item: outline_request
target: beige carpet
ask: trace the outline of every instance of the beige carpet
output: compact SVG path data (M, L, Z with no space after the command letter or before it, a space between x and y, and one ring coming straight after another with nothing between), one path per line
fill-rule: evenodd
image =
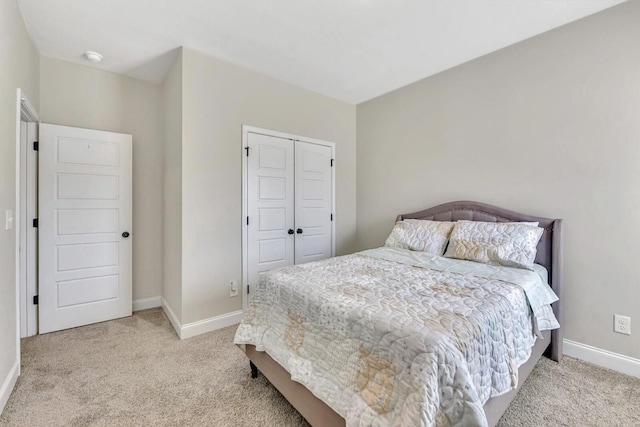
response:
M23 340L23 372L4 412L0 417L0 425L7 426L228 426L301 426L307 424L297 413L261 375L257 380L251 380L247 359L232 343L235 326L182 341L178 339L164 314L158 309L136 313L133 317L35 337ZM502 420L502 426L640 426L640 380L567 358L560 365L543 358Z

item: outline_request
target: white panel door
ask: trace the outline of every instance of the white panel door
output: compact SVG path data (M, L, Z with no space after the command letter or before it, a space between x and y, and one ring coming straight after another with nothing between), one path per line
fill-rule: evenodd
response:
M332 151L331 147L300 141L295 141L295 220L296 228L295 251L295 264L316 261L331 257L332 251L332 190L333 186L331 165Z
M248 286L257 285L260 272L294 264L294 149L292 140L254 133L248 133L248 159L247 206L248 222L247 226L248 236L247 256L248 268Z
M45 124L41 124L39 142L39 331L43 333L129 316L132 312L132 202L132 139L131 135Z

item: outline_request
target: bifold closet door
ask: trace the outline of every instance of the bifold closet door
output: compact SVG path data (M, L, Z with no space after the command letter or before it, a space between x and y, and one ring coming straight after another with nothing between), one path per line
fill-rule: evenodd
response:
M332 249L332 191L333 187L332 178L332 151L330 147L296 140L295 145L295 225L296 229L295 248L295 264L316 261L331 257Z
M248 205L248 246L247 250L248 266L248 285L257 285L259 273L281 267L294 264L294 153L293 140L254 133L248 133L248 183L247 187Z

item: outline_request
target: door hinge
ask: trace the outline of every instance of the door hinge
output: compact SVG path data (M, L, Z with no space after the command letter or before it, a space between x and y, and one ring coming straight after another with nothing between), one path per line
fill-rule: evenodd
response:
M332 158L330 162L331 167L333 167L334 163L334 159Z
M39 303L39 297L40 296L36 295L34 296L33 297L33 305L38 305Z
M39 141L34 141L33 144L33 149L34 151L38 151L39 149Z
M250 285L247 285L247 294L251 293L250 292Z
M39 223L38 218L34 218L32 221L32 225L34 228L38 228Z
M246 220L246 224L249 225L249 218L247 215Z
M245 146L246 153L247 158L249 155L249 146L248 146L246 148Z
M330 215L330 220L333 221L333 214Z

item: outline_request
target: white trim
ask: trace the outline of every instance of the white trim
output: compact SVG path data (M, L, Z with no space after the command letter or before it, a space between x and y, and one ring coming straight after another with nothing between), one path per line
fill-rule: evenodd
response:
M175 314L165 299L161 296L161 306L165 314L169 320L177 334L181 339L181 326L180 322Z
M8 401L13 390L19 375L19 360L14 363L14 364L9 372L0 389L0 414L2 413Z
M19 94L18 92L19 101L21 104L21 113L23 121L32 122L40 122L39 116L35 108L24 93L18 88Z
M21 226L20 219L20 212L21 196L20 191L21 161L20 154L21 132L22 91L18 87L17 92L16 119L16 148L15 183L14 224L15 252L15 278L16 294L15 298L16 322L16 353L15 358L18 369L18 376L20 367L20 343L21 331L20 320L21 322L20 297L21 292L20 285L21 280L20 261L20 238L19 231ZM4 383L3 385L3 393L4 391ZM4 400L4 395L1 396Z
M26 257L27 262L26 266L27 328L27 336L35 336L38 332L38 307L32 303L34 296L38 295L38 262L37 258L38 244L38 228L31 227L31 221L38 216L38 156L36 151L30 149L30 144L27 142L26 151L26 164L27 168L26 179L26 210L22 216L26 223L26 248L27 252ZM27 125L27 141L32 141L39 140L39 122L29 122Z
M132 305L132 311L134 312L153 308L157 308L162 306L161 296L150 297L146 298L133 300Z
M255 133L264 135L269 136L281 138L312 143L320 145L329 146L335 146L335 143L331 141L318 139L313 138L290 133L263 128L247 125L242 125L243 136L247 133ZM244 147L247 145L243 145L243 149Z
M247 225L245 219L248 215L248 205L247 201L248 193L248 156L245 155L245 149L248 145L248 140L249 126L242 125L241 151L242 177L242 205L241 230L242 266L242 290L241 294L242 298L242 306L243 310L247 309L247 302L248 264L248 252L247 254L248 238Z
M253 133L316 144L331 147L332 153L332 159L334 159L334 167L332 167L332 205L331 209L333 214L332 229L332 242L331 257L335 256L337 214L336 209L336 156L335 143L333 142L277 131L246 125L242 125L241 151L242 159L242 215L241 219L242 229L242 239L241 243L242 249L242 302L243 310L246 310L248 298L247 294L248 272L248 257L247 253L248 239L247 225L245 219L248 213L247 204L248 206L248 180L247 176L248 172L248 159L246 155L245 149L248 145L248 134Z
M640 359L637 359L598 348L570 340L564 339L563 343L564 347L563 353L568 356L572 357L597 365L607 368L629 375L640 378Z
M21 291L21 281L20 244L21 238L20 233L21 221L20 223L21 187L21 158L20 154L21 138L21 123L24 114L24 121L31 122L36 122L39 120L38 113L21 89L17 87L16 92L16 109L15 146L16 150L15 165L15 187L14 216L15 258L15 292L16 328L15 334L16 338L16 347L15 362L11 372L0 390L0 410L3 409L17 379L20 373L20 362L21 310L20 299Z
M27 230L27 221L19 221L16 232L19 240L19 282L20 302L18 308L20 315L20 338L31 336L28 333L28 314L30 311L27 306L28 297L27 296ZM20 204L19 214L26 220L27 190L27 140L28 128L27 123L21 120L20 127L20 145L18 154L20 158L20 195L18 199Z
M35 153L29 150L29 143L23 151L23 137L33 139L37 138L39 115L24 92L18 87L16 102L16 195L14 216L15 220L14 227L16 235L16 280L18 332L17 360L20 361L20 337L37 335L37 307L29 303L37 291L37 287L35 250L27 251L27 246L35 244L37 248L37 232L29 226L26 215L34 215L35 205L29 201L28 195L37 194L36 171L26 166L36 166ZM21 121L26 123L24 130ZM27 227L23 227L25 220Z
M21 328L21 338L33 336L38 333L37 316L37 306L32 304L33 298L37 294L37 247L38 243L37 228L31 227L31 221L37 217L37 198L38 194L37 179L37 152L32 149L32 142L38 140L38 123L24 121L32 114L24 111L26 104L22 103L21 108L20 169L20 191L19 228L18 233L20 241L20 267L19 265Z
M182 339L187 339L202 334L210 332L237 324L241 322L243 311L241 310L232 312L210 318L182 325L180 337Z
M239 310L210 318L182 325L173 311L164 298L160 296L161 302L161 306L167 317L174 328L178 336L181 340L190 338L202 334L210 332L240 323L244 311Z

